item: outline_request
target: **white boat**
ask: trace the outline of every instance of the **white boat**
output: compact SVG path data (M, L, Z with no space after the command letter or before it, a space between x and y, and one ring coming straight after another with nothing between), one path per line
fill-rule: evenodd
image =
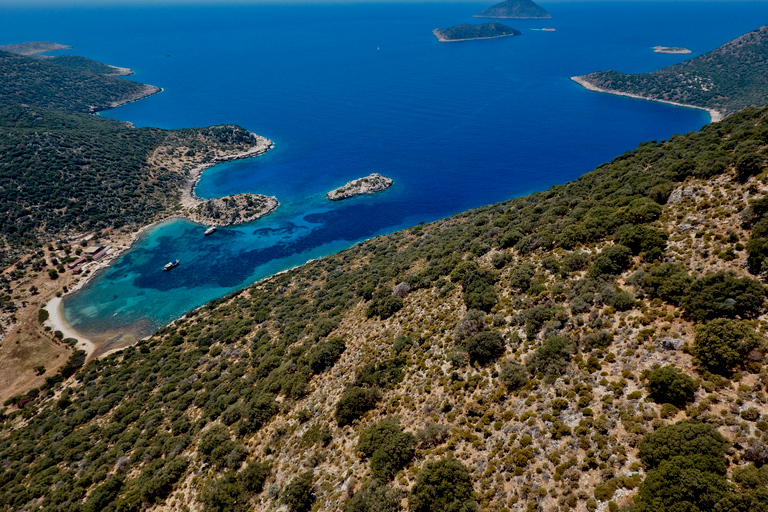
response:
M207 236L213 233L217 230L217 228L216 226L212 226L205 230L204 235Z
M178 259L168 263L164 266L164 270L167 271L168 271L174 268L179 265L180 261Z

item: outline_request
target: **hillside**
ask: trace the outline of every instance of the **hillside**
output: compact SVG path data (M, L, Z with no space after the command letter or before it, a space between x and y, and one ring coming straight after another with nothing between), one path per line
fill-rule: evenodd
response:
M136 129L123 122L82 114L76 114L31 107L0 107L0 243L3 267L15 260L19 252L61 235L115 227L129 226L136 230L177 207L182 189L189 180L193 166L211 162L222 154L236 154L257 146L259 142L247 131L234 125L180 130Z
M228 511L263 510L427 511L450 510L616 510L633 505L638 512L764 510L767 495L768 427L764 415L767 396L765 289L757 274L768 268L768 174L765 170L768 110L748 109L698 132L642 145L571 183L361 243L350 249L271 278L198 309L134 347L90 362L68 379L83 361L77 355L41 388L6 402L17 409L3 419L0 441L0 510L33 509L71 511L185 510Z
M24 56L0 51L0 106L12 106L21 104L54 109L82 112L94 112L114 107L124 103L137 100L159 92L159 88L93 72L84 68L83 63L73 67L74 60L69 57L39 58ZM68 65L57 65L57 60Z
M610 93L631 95L647 99L684 104L716 111L726 117L748 106L764 106L768 101L768 25L733 40L706 54L650 73L636 74L626 74L614 71L601 71L573 78L587 87Z
M497 22L491 22L479 25L463 24L444 29L436 29L432 31L440 42L460 41L478 39L483 39L521 35L521 32L517 30Z
M484 10L474 17L508 18L551 18L551 15L543 8L531 0L506 0Z

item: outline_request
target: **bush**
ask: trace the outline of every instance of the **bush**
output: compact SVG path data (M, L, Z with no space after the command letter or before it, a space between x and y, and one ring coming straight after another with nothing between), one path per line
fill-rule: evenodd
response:
M535 266L530 263L525 263L514 267L510 273L509 284L513 289L524 293L530 286L535 273Z
M585 349L590 350L609 347L613 342L613 335L608 331L602 330L596 333L591 333L585 336L581 342Z
M402 298L390 295L386 295L388 296L373 298L366 311L366 316L370 318L377 316L383 320L389 318L402 309L404 302Z
M466 348L471 360L476 361L481 364L486 364L503 355L505 348L505 344L501 334L497 331L483 331L470 338L466 341Z
M46 309L42 308L38 310L38 321L41 325L42 324L49 318L49 313Z
M357 449L370 459L372 476L381 481L391 481L395 474L413 459L414 455L415 438L412 434L403 432L398 423L393 420L385 419L365 430L361 435L358 442Z
M558 376L562 375L570 361L570 357L574 353L576 348L574 343L567 336L556 336L546 339L544 342L528 360L527 365L530 372L534 374L540 372L544 373L547 380L553 382Z
M643 512L703 511L713 510L714 506L725 496L729 489L728 483L723 474L718 471L713 471L714 467L710 458L704 457L693 457L675 456L668 460L663 460L655 470L649 471L638 492L639 509Z
M291 512L307 512L310 510L315 497L313 490L313 471L308 471L296 477L286 486L282 494L281 500L283 504L287 505Z
M204 510L207 512L245 512L248 508L248 499L246 494L234 471L228 471L224 476L210 482L203 490L198 498L205 506Z
M360 418L366 412L374 408L381 397L381 393L377 389L371 388L364 388L352 385L346 388L336 405L335 418L340 427L351 424L355 420Z
M614 245L606 248L595 258L589 270L589 276L593 278L616 276L621 274L630 264L632 260L632 252L630 248L622 245Z
M694 280L679 263L662 263L661 265L653 266L641 275L639 280L642 287L651 297L657 297L674 304L679 304L688 293L690 286Z
M691 318L696 321L710 320L716 318L739 316L743 318L753 316L761 310L765 295L765 291L761 283L748 277L738 278L734 272L720 271L706 276L693 282L687 295L683 299L681 304Z
M497 297L494 286L496 279L496 275L490 271L480 270L475 271L468 271L463 277L461 281L464 300L467 309L474 309L489 312L497 302Z
M693 350L702 368L710 372L722 375L726 375L733 371L744 362L751 350L761 350L765 347L762 337L744 322L728 319L717 319L702 325L697 326Z
M457 342L473 336L477 334L483 330L485 326L485 313L479 310L470 309L466 313L455 327L454 334L454 338Z
M675 366L665 366L652 371L649 377L648 388L650 394L656 403L669 403L679 407L684 407L686 403L693 400L697 385L693 379L679 371Z
M575 272L584 270L588 268L591 258L590 252L578 251L576 252L571 252L564 256L562 262L563 268L570 272Z
M102 484L95 488L81 508L82 512L100 512L115 500L123 486L123 480L118 477L111 477Z
M657 251L662 254L666 247L668 237L665 232L649 227L642 225L633 225L627 224L622 226L616 231L615 238L616 242L630 248L633 254L637 255L642 252Z
M514 391L519 389L526 385L528 381L528 370L522 365L513 361L506 361L503 365L499 378L509 391Z
M398 512L401 510L400 503L404 495L403 491L397 488L390 488L375 479L362 487L347 503L344 507L344 512Z
M620 290L613 294L608 297L608 304L614 308L619 311L626 311L631 309L635 307L636 302L633 296L629 293L623 290Z
M648 469L654 469L662 462L676 456L693 456L698 455L712 458L716 460L722 460L729 445L725 438L710 425L690 420L686 420L674 424L662 427L654 432L645 435L639 445L639 457Z
M408 499L409 511L414 512L475 512L479 510L477 505L473 498L473 490L468 469L460 462L452 458L446 458L441 460L427 462L417 475L415 484Z
M333 338L325 342L318 343L312 350L310 354L310 367L313 373L318 374L331 368L336 362L344 351L346 347L344 340L340 338Z
M264 484L270 473L270 464L267 462L263 463L251 462L247 466L243 471L238 474L238 479L241 483L244 490L253 494L257 494L262 492Z

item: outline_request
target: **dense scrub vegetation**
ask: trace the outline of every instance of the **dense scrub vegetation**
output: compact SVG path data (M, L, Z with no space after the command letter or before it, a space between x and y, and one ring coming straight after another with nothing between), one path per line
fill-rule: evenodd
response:
M48 237L66 232L82 232L106 227L139 226L149 223L173 204L187 176L186 171L154 165L149 160L161 146L165 155L190 152L203 162L211 148L232 149L251 146L253 140L247 131L237 127L225 126L170 131L150 128L132 128L122 122L83 114L74 114L38 108L17 106L0 108L0 234L11 251L0 262L7 265L21 248L38 245Z
M441 42L450 41L457 41L469 39L475 39L490 38L506 36L520 35L522 33L515 29L497 22L491 22L478 25L463 24L444 29L436 29L432 32Z
M766 394L764 289L757 276L745 275L744 239L750 201L768 189L768 173L740 182L735 169L739 146L748 141L768 142L768 110L749 109L697 132L643 145L569 184L365 242L207 304L131 348L88 363L65 386L60 381L14 402L20 407L3 418L0 445L0 510L78 511L83 509L138 510L157 506L208 510L291 509L397 510L404 503L412 510L592 510L636 506L643 510L675 510L671 495L689 503L684 510L739 510L760 502L766 491L762 469L768 462L768 425L764 417Z
M92 112L109 108L124 102L134 100L159 92L159 88L105 75L103 68L93 61L87 66L84 60L61 56L54 59L44 59L23 56L0 51L0 73L4 78L0 85L0 106L10 106L22 104L31 106L79 112Z
M593 85L607 90L635 94L647 98L676 102L716 110L728 115L750 106L763 107L768 101L768 69L765 65L765 56L768 51L768 25L731 41L708 53L681 63L672 65L651 73L635 74L626 74L615 71L604 71L592 73L581 77ZM754 173L754 167L762 165L763 160L753 156L739 161L739 173Z

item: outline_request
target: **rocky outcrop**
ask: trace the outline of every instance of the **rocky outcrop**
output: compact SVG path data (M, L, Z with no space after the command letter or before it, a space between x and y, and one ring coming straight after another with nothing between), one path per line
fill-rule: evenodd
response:
M276 210L280 204L275 197L246 193L223 197L205 200L187 211L186 217L195 222L211 226L221 226L241 224L253 221L269 214Z
M331 200L337 201L365 194L371 194L382 191L392 186L393 180L377 173L373 173L368 176L351 181L347 183L343 186L327 193L326 197Z

